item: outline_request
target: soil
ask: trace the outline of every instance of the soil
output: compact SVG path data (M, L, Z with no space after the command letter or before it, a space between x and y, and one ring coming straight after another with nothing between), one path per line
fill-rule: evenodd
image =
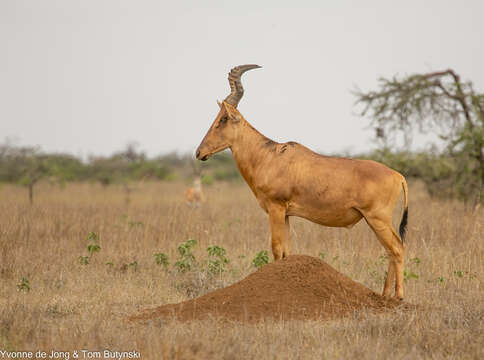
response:
M230 320L251 322L266 318L278 320L324 320L338 318L348 315L362 309L367 309L379 311L399 306L401 302L383 297L340 273L323 261L317 258L301 255L294 255L266 265L239 282L227 287L206 294L198 298L175 304L168 304L132 317L131 320L172 319L183 321L197 320L216 317Z

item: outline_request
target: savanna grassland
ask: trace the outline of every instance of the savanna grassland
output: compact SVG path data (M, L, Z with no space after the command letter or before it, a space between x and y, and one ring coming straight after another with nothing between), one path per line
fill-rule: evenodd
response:
M256 269L250 263L258 252L270 249L268 219L245 184L217 184L205 188L207 201L200 207L188 207L183 200L184 183L146 183L138 185L127 202L122 187L87 184L68 184L63 188L45 183L37 186L34 204L30 207L25 188L5 185L0 188L0 350L19 351L62 351L87 350L138 351L143 359L336 359L484 359L484 213L483 209L468 207L457 201L430 199L418 184L410 184L409 226L405 270L405 301L418 306L412 309L397 309L381 314L360 311L340 320L328 321L282 321L264 320L254 324L233 323L214 319L184 323L158 319L143 323L127 321L127 317L142 310L189 299L241 280ZM321 257L337 270L376 291L381 292L387 262L383 249L363 220L351 230L326 228L292 217L292 253ZM178 245L194 238L197 243L193 253L198 264L183 273L177 270ZM208 273L207 248L212 245L223 247L229 260L224 272L214 275ZM169 265L156 264L154 256L165 252ZM401 211L398 207L394 221L399 222Z

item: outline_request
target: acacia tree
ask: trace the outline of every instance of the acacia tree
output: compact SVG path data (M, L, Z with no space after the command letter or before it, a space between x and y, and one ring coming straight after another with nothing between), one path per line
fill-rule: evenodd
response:
M46 162L44 158L37 153L37 149L33 148L32 149L24 148L20 150L17 161L21 168L21 176L18 182L23 186L27 187L29 196L29 201L31 205L33 204L34 194L34 187L41 179L49 175L49 170Z
M7 141L6 143L0 145L0 180L8 182L15 183L25 186L28 190L30 204L33 204L34 196L34 186L44 177L49 176L49 167L45 156L40 153L38 148L34 147L18 147Z
M390 79L379 78L379 90L364 92L358 89L354 93L357 97L357 104L364 105L360 115L369 115L373 125L377 130L377 137L382 138L386 147L393 142L395 134L403 133L407 144L415 128L424 133L434 130L445 143L446 147L445 151L447 155L454 158L453 184L457 186L460 195L466 198L477 196L481 201L484 181L484 94L480 94L475 91L471 81L463 82L455 71L449 69L442 71L409 75L400 78L396 76Z

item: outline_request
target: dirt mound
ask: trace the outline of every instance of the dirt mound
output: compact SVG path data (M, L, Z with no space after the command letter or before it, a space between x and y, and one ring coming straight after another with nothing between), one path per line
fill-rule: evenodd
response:
M384 298L362 285L353 281L319 259L313 257L300 255L294 255L287 258L264 266L254 273L239 282L225 288L219 289L195 299L176 304L164 305L131 318L133 320L147 320L160 317L164 319L173 318L183 321L216 317L220 317L231 320L246 321L253 321L263 318L282 319L286 320L293 319L327 319L338 318L363 308L381 310L397 306L401 303L394 300Z

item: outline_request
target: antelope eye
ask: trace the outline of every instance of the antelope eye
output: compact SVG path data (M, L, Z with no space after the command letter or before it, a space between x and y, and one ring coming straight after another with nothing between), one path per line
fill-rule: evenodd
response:
M218 127L222 124L226 122L228 118L225 116L221 118L217 124L216 128L217 127Z

